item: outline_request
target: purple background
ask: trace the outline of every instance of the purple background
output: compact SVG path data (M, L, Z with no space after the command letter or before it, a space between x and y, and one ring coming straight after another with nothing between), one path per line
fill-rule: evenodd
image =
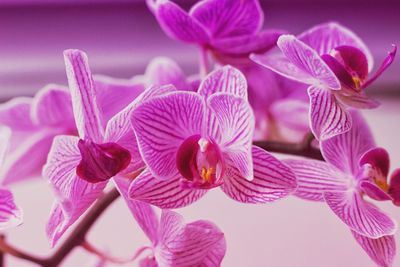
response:
M142 1L110 0L92 1L9 0L0 2L0 99L6 99L18 95L31 95L49 82L66 83L62 54L65 48L78 48L87 51L93 72L117 77L128 78L143 72L145 65L153 56L169 56L178 61L188 75L197 71L197 53L193 47L170 40L163 34ZM312 203L292 198L270 205L243 205L228 199L218 190L213 190L205 198L194 205L180 211L188 221L199 219L211 219L226 232L228 251L222 266L241 266L308 267L312 266L333 267L341 266L364 267L374 266L367 256L356 243L348 230L323 203ZM351 28L361 36L370 47L375 57L377 66L385 56L392 43L400 44L400 5L398 1L282 1L262 1L266 14L265 27L284 28L296 34L317 23L336 20ZM376 135L378 144L388 149L392 157L392 167L400 167L400 147L399 134L400 109L398 96L400 81L400 64L397 57L395 63L371 90L383 104L381 108L365 113ZM37 182L16 186L15 191L17 201L25 209L25 224L18 229L11 230L8 238L11 242L36 253L44 255L50 250L43 230L53 197L45 181ZM106 248L120 256L129 256L137 248L147 242L132 220L123 203L119 200L106 214L95 227L89 238L101 248ZM77 249L63 266L90 266L91 258ZM400 211L394 207L385 204L381 206L400 220ZM10 266L31 266L26 263L9 258ZM394 266L400 266L398 258ZM186 3L193 1L180 1Z

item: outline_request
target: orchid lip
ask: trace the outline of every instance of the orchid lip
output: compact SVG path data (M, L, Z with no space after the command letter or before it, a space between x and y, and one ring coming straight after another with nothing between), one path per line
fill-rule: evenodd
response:
M224 170L224 164L221 152L217 144L213 141L209 139L203 138L199 135L194 135L187 138L180 146L177 153L177 166L178 170L182 176L181 185L184 188L210 188L218 186L222 184L222 178Z
M131 160L130 152L116 143L111 143L97 144L90 140L84 140L80 139L78 143L78 147L80 151L82 159L76 169L77 175L82 179L90 183L105 182L126 168L127 168Z

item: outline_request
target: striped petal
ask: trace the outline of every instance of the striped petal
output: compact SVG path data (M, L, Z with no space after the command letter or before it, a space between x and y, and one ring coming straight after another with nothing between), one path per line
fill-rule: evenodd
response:
M149 170L145 169L132 183L129 190L129 196L133 199L143 201L161 208L166 209L181 208L193 203L202 197L208 191L204 189L182 188L180 182L181 176L177 175L167 180L162 180L154 178Z
M64 56L68 81L72 99L73 108L76 124L79 134L82 139L90 139L98 143L102 142L103 135L102 118L101 120L99 108L97 105L96 95L94 82L90 71L86 54L78 50L65 50Z
M166 34L171 38L181 41L191 43L198 43L203 44L208 42L209 38L208 34L201 23L190 15L176 4L168 0L146 0L148 6L155 16L159 24Z
M208 105L217 119L220 129L220 137L211 136L216 140L221 140L220 144L223 153L224 153L231 159L233 164L245 178L251 180L253 177L253 164L251 154L252 138L255 125L255 119L251 108L247 101L241 98L226 94L219 93L209 97ZM207 126L209 130L212 127L210 119Z
M237 69L228 65L217 69L208 74L206 78L201 82L198 92L206 98L213 94L218 92L223 93L231 94L244 99L247 100L247 82L245 76Z
M21 224L23 215L22 214L22 210L18 207L16 205L12 194L9 190L4 188L0 188L0 229L1 231L6 229L15 227Z
M183 219L180 215L174 212L163 209L160 224L160 244L158 245L156 257L158 263L162 266L174 266L178 267L195 266L206 266L205 263L212 263L216 261L217 265L208 265L212 267L217 267L224 256L225 250L221 248L221 239L224 239L224 234L212 223L205 221L198 221L188 224L184 224ZM210 257L215 258L216 257L215 252L217 251L221 252L220 253L217 260L210 261ZM214 251L214 246L217 249Z
M62 208L60 204L56 201L55 201L52 208L48 221L46 225L46 234L52 248L57 244L59 240L70 226L73 224L74 220L70 220L73 219L66 216L65 216Z
M352 124L352 120L350 115L348 111L338 102L334 94L330 90L312 86L308 88L308 92L310 99L310 113L311 129L315 137L319 140L325 140L333 137L337 135L342 134L350 130Z
M396 252L396 246L395 237L392 235L380 237L375 239L371 238L361 235L354 231L351 232L358 243L362 248L376 264L380 267L388 267L392 266Z
M64 127L68 125L70 129L75 129L72 107L71 96L67 88L57 85L48 85L39 91L35 96L32 102L32 106L31 115L34 122L41 125L50 126L64 126Z
M351 111L352 125L351 129L347 132L321 142L321 151L326 161L335 166L342 171L355 176L357 175L360 167L359 162L364 153L375 146L374 138L366 122L361 115L361 114L355 111Z
M337 78L333 72L316 51L292 35L283 35L279 37L277 44L283 53L295 66L315 79L313 85L327 87L334 90L339 90L341 87L340 82Z
M373 58L371 53L365 44L354 32L338 23L334 22L320 24L304 32L298 36L298 39L302 41L317 51L321 55L325 54L329 54L332 50L339 46L351 46L355 47L359 49L364 53L367 58L369 71L371 71L373 66Z
M78 177L76 173L76 169L81 160L78 144L79 139L77 137L67 136L58 136L54 139L53 144L48 156L48 160L43 169L43 176L48 179L58 198L63 210L64 216L75 220L87 210L91 205L102 193L107 183L108 182L90 183Z
M373 238L377 238L388 235L393 235L397 228L397 223L372 204L364 200L360 194L354 190L350 189L346 191L334 191L324 192L324 196L325 200L335 214L354 231L367 237Z
M186 80L186 77L183 71L176 62L169 58L165 57L157 57L152 60L147 67L145 72L145 76L147 85L166 85L171 84L175 86L178 90L182 90L189 91L190 89L188 84Z
M152 99L139 106L133 113L132 120L132 124L136 134L140 151L143 159L153 174L157 178L167 178L171 177L177 172L176 163L176 153L181 143L187 138L193 135L201 134L204 114L204 101L200 95L190 92L175 92Z
M258 0L208 0L204 1L201 1L192 7L189 14L196 19L209 30L213 38L217 39L220 38L244 35L249 34L253 34L259 31L262 26L264 16Z
M274 201L282 198L288 195L295 190L297 185L295 175L287 166L270 154L260 148L253 146L252 150L254 171L254 178L252 181L248 181L234 168L230 168L225 171L224 183L222 184L221 188L227 195L233 199L243 203L265 203Z
M344 177L344 174L334 167L324 162L315 160L284 160L283 162L291 168L297 179L297 188L294 195L300 198L312 201L324 201L324 192L327 191L344 190L347 188L346 181Z

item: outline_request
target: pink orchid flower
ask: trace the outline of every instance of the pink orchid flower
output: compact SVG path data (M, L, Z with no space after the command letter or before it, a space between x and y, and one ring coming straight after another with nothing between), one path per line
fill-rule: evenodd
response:
M200 220L188 224L184 223L182 216L172 211L162 209L161 218L159 219L149 204L138 201L132 201L129 206L134 217L151 242L151 246L143 247L137 251L140 253L150 249L150 254L140 260L139 266L144 267L171 266L177 267L196 266L200 266L215 267L220 266L226 250L226 244L223 232L214 224L208 221Z
M0 231L17 226L21 224L23 219L22 210L15 204L13 196L10 190L6 189L7 188L0 187ZM6 127L0 127L0 168L2 168L5 156L6 156L6 151L8 148L9 140L11 136L11 130Z
M152 87L141 94L131 103L107 121L103 119L97 102L96 87L89 68L86 55L78 50L66 50L64 54L75 121L79 136L73 136L61 135L54 138L53 144L48 156L47 162L43 169L43 176L49 180L59 200L55 203L47 229L50 240L53 246L69 226L73 224L101 194L111 178L119 174L129 175L144 166L137 148L135 137L129 121L130 114L140 101L144 101L155 95L167 92L171 87Z
M379 201L394 200L395 196L390 194L387 178L389 171L389 156L384 148L376 148L372 135L366 123L358 113L352 112L353 127L350 131L321 142L321 149L326 162L305 159L299 160L284 160L295 172L298 182L298 187L294 195L307 200L318 201L325 201L332 210L351 230L355 238L372 259L381 266L390 266L395 254L395 242L393 235L397 228L396 222L365 198L368 198Z
M262 53L274 46L278 37L284 31L276 30L261 30L263 24L264 16L258 0L206 0L200 1L196 4L187 12L176 4L168 0L147 0L148 7L153 12L161 27L167 35L174 39L185 42L197 44L205 50L211 50L215 57L243 57L252 52Z
M252 111L247 101L247 86L245 78L239 71L232 67L226 66L211 73L203 80L197 93L193 92L172 92L143 103L132 113L132 124L136 134L140 152L148 168L132 182L130 189L130 196L134 199L141 200L163 208L175 208L187 205L197 200L205 194L207 190L219 186L229 196L238 201L246 203L265 203L284 197L296 188L296 180L290 169L266 151L252 145L254 122Z
M277 44L281 52L277 53L268 53L264 55L252 55L251 58L256 62L270 69L283 76L309 85L308 92L311 101L310 112L311 129L318 139L324 140L347 131L351 128L351 117L347 111L348 107L363 108L374 108L378 106L377 102L368 98L363 90L379 77L392 63L396 53L396 47L394 47L375 74L368 78L369 73L373 66L373 58L367 47L360 38L348 29L336 23L326 23L314 27L296 37L292 35L283 35L279 37Z

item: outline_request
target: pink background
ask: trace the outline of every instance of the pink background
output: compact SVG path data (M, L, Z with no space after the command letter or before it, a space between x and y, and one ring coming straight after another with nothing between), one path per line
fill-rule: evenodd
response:
M56 4L38 0L21 0L17 6L13 1L0 2L0 98L5 100L15 95L30 95L49 82L66 83L62 59L62 50L69 48L79 48L88 52L93 72L126 78L142 72L149 59L158 55L167 55L177 60L188 74L195 72L196 51L191 47L171 41L165 37L145 8L142 1L117 1L118 4L103 0L100 5L94 5L92 1L74 1L71 5L62 0ZM212 220L225 232L228 246L227 253L222 266L243 266L306 267L314 266L333 267L341 266L366 267L374 265L353 239L349 231L323 203L306 202L292 197L276 203L267 205L243 205L227 198L219 189L211 191L204 199L189 207L178 211L188 220L205 219ZM400 43L400 6L392 1L377 1L367 4L363 1L321 1L317 4L307 1L281 1L266 1L262 4L266 10L266 27L282 27L297 33L316 23L334 19L353 28L369 44L378 64L392 43ZM14 190L17 202L25 210L25 224L7 233L7 239L18 246L41 255L49 254L49 247L44 232L44 228L53 198L46 181L38 180L15 186ZM400 107L398 88L400 84L400 62L397 57L394 66L371 91L383 104L379 109L365 112L379 144L390 152L393 167L400 167L400 141L399 137ZM120 199L106 213L95 226L88 238L99 247L104 248L121 257L128 257L140 246L149 243L135 224L124 204ZM77 248L63 266L90 266L94 259ZM388 204L380 205L399 221L400 210ZM9 266L31 266L31 264L8 257ZM393 266L400 266L399 258Z

